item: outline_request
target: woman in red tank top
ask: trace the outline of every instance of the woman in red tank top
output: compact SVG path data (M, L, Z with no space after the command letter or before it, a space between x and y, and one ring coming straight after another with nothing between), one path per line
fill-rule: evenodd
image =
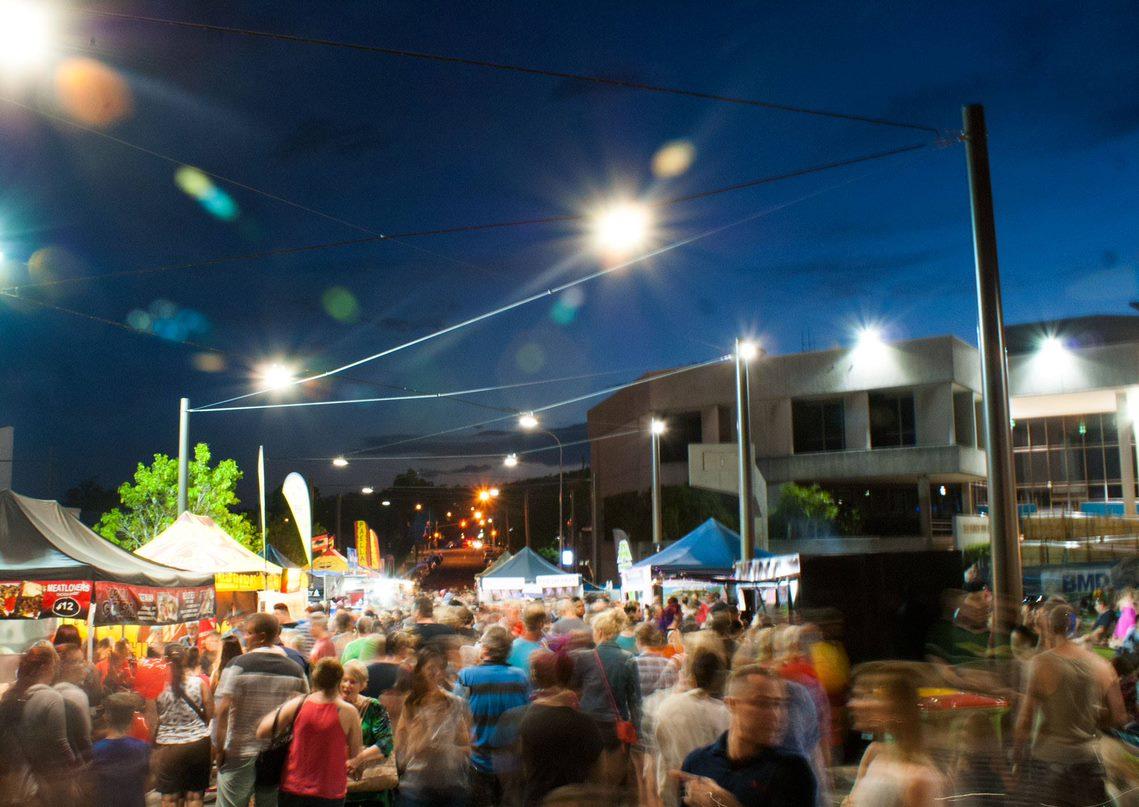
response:
M278 803L281 807L339 807L343 805L347 790L347 760L359 754L362 748L362 731L358 711L339 697L339 686L344 673L340 662L332 658L324 658L317 662L312 673L313 693L303 698L294 699L263 719L258 729L258 736L266 740L271 736L275 715L278 728L293 723L293 738L279 788Z

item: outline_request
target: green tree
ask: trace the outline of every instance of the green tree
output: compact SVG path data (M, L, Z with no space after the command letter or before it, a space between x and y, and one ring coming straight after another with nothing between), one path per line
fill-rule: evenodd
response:
M830 493L824 490L817 484L806 486L790 483L783 487L779 502L771 517L771 535L786 534L788 538L810 535L816 538L821 533L830 531L839 513L839 509Z
M104 514L94 530L108 540L130 551L146 544L174 522L177 516L177 461L164 454L155 454L153 462L149 466L139 463L132 482L125 482L117 489L121 505ZM229 535L250 550L261 553L261 541L256 528L246 515L234 512L233 508L240 503L234 490L243 473L232 459L223 460L211 467L211 453L207 444L198 442L188 468L188 510L195 514L210 517Z

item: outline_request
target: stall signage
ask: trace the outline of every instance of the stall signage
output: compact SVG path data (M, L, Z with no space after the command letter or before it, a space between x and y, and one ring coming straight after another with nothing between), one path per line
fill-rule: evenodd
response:
M370 554L369 530L366 522L362 520L355 521L355 548L348 547L348 556L351 563L352 554L354 551L357 556L357 562L359 566L369 567L373 567L375 563ZM357 564L351 564L354 569Z
M45 580L41 581L0 581L0 619L34 619L55 617L85 619L90 608L93 585L91 581L70 581Z
M96 606L95 623L99 625L120 624L157 625L188 622L214 616L215 607L214 587L210 586L179 588L167 588L140 586L107 582L98 582L95 587L95 600Z
M1066 596L1075 596L1092 593L1097 589L1107 588L1110 584L1111 564L1081 565L1050 567L1043 568L1040 573L1041 589L1047 595L1059 594Z

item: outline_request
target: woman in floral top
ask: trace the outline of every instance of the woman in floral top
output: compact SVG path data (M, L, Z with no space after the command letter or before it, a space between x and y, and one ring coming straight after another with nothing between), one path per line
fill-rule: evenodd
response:
M376 762L390 759L394 750L393 731L388 712L378 700L361 694L368 682L368 669L361 661L353 660L344 664L344 677L341 683L341 694L344 700L356 707L360 715L362 725L364 751L351 762L356 770ZM351 779L346 804L374 807L393 807L395 790L375 792L351 793Z

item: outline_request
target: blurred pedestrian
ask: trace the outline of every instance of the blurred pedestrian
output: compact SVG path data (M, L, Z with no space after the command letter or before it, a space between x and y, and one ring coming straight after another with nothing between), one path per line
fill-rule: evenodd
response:
M315 663L312 678L313 692L289 701L268 714L261 720L256 732L257 738L266 741L292 726L292 738L280 783L277 803L282 807L335 807L343 804L347 791L348 760L358 756L362 749L360 716L355 706L349 704L340 697L340 685L345 671L336 658L322 658Z
M369 670L361 661L353 660L344 665L344 675L340 687L341 697L356 709L361 721L362 737L362 751L349 761L350 769L356 773L364 773L366 780L368 770L378 763L384 762L391 758L394 750L393 728L388 712L379 700L364 695L363 691L369 680ZM350 779L346 803L354 805L367 805L371 807L392 807L394 790L356 792Z
M209 688L187 665L187 653L183 644L171 643L165 647L164 654L168 669L168 681L163 690L148 708L151 718L155 747L155 789L161 794L164 807L201 805L209 783L211 764L210 722L213 716L213 702Z
M217 702L216 730L217 744L215 755L218 767L217 786L217 803L222 807L247 807L251 798L255 798L258 807L273 807L276 803L277 783L257 784L255 760L265 743L255 734L262 718L295 696L309 691L302 670L275 644L280 630L276 617L258 612L246 623L248 652L235 658L223 670L216 694Z
M91 805L113 805L117 807L146 807L146 787L149 770L150 747L148 743L129 735L136 713L142 706L141 699L133 693L117 693L107 697L103 705L107 726L106 736L92 745L91 781Z

